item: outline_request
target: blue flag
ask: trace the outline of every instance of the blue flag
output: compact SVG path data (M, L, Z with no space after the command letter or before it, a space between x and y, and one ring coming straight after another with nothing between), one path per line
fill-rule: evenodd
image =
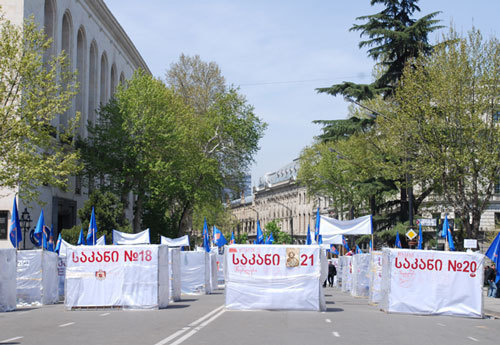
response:
M311 245L312 243L310 228L309 224L308 223L307 234L306 241L306 245Z
M449 246L450 251L455 251L455 248L452 233L451 229L449 226L447 233L447 239Z
M257 244L264 244L264 236L262 230L260 226L260 223L258 219L257 221L257 231L256 240Z
M82 228L79 235L78 242L77 240L77 245L85 245L86 243L85 239L84 234L83 228Z
M322 239L322 235L318 235L318 243L320 246L323 242Z
M94 207L92 207L91 219L90 220L88 231L86 239L86 244L89 245L95 245L97 238L97 231L98 231L97 227L95 214Z
M344 235L342 235L342 243L344 247L347 251L350 251L350 249L348 245L347 241Z
M339 253L335 246L332 244L330 246L330 252L336 255L339 255Z
M48 238L47 246L47 250L53 252L54 250L54 235L53 226L52 224Z
M373 251L373 247L372 240L370 240L369 245L370 252Z
M235 240L234 231L232 231L231 237L230 244L235 244Z
M44 213L42 208L36 227L34 231L34 236L38 243L37 246L41 246L42 244L42 237L44 226Z
M265 244L273 244L274 240L273 233L271 232L267 239L266 238Z
M204 218L203 235L203 247L204 247L206 252L210 252L210 242L209 238L207 222L206 223L206 218Z
M16 196L15 195L13 203L13 207L11 221L10 232L9 237L12 244L15 248L18 248L18 244L22 241L22 233L19 219L16 200Z
M358 254L363 254L363 252L358 245L356 245L356 249L355 253Z
M422 226L419 222L419 236L418 245L417 249L421 250L423 249L422 247L423 237L422 230Z
M444 219L441 233L441 237L446 238L447 238L448 234L449 223L448 220L447 215L445 215L445 219Z
M395 246L398 248L402 248L400 239L398 230L396 234Z
M48 236L45 230L47 228L46 226L42 234L42 249L47 250L48 250Z
M319 208L318 206L317 210L315 226L315 240L318 244L319 242L320 224L320 215Z
M488 249L485 254L489 259L495 263L497 273L496 274L496 278L495 283L498 283L500 280L500 268L499 270L500 264L500 233L499 233L494 240Z
M62 238L61 233L59 233L56 246L54 251L58 254L59 254L61 244L62 240Z
M214 224L213 228L213 232L214 244L219 247L221 247L228 243L224 236L222 232L217 228L216 228Z

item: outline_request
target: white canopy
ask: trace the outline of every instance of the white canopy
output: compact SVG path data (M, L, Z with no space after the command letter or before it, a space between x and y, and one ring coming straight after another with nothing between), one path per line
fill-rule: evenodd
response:
M142 244L150 244L150 235L149 228L143 231L138 233L126 233L115 230L113 230L113 244L116 245Z
M98 240L97 238L96 245L103 245L107 244L105 242L105 235L101 236Z
M323 243L342 244L342 235L363 235L372 234L372 215L367 215L353 220L341 221L336 219L323 216L320 216L320 230L319 232L322 237Z
M170 247L190 246L189 243L189 239L188 235L184 235L184 236L178 238L172 239L167 237L161 236L161 244L165 244Z

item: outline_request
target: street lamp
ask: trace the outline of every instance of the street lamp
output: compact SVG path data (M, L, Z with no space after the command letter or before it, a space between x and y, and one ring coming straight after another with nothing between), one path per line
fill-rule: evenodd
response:
M32 220L28 211L27 212L27 208L25 208L21 215L20 222L21 227L23 231L23 249L26 249L25 242L26 244L26 232L29 231Z

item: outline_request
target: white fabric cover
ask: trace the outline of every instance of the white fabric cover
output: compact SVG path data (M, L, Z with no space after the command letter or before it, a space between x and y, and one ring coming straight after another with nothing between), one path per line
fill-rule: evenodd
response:
M167 237L161 236L161 244L164 244L169 246L170 247L176 247L185 246L189 247L190 246L189 242L189 238L188 235L184 235L184 236L178 238L172 239Z
M114 245L112 246L81 246L68 248L66 275L66 293L65 304L67 308L80 307L118 306L126 308L143 309L163 308L167 306L169 298L169 289L170 277L168 259L168 247L159 245Z
M351 220L343 221L333 218L326 217L324 216L320 216L320 235L322 235L323 243L332 243L342 244L340 236L340 243L337 235L364 235L372 233L372 215L362 217Z
M209 294L212 290L210 284L210 262L209 253L205 251L181 251L181 291L185 294Z
M68 243L68 242L63 239L61 239L61 243L59 252L59 256L64 256L64 258L67 254L67 248L74 246Z
M383 295L382 286L382 251L372 251L371 254L370 275L370 279L369 302L371 304L378 304L381 300Z
M339 272L340 268L339 259L337 258L333 258L329 260L331 260L336 269L336 274L334 277L334 282L333 286L335 287L339 287L339 281L338 277L340 274Z
M30 304L34 303L47 304L53 304L57 302L59 298L58 289L59 280L57 267L58 261L58 254L44 250L23 250L17 252L17 304Z
M342 289L340 289L344 292L348 292L351 291L352 283L352 256L341 256L340 259L342 267Z
M262 309L277 310L325 310L326 306L324 298L322 284L327 275L327 262L323 252L318 245L299 246L295 245L229 245L225 256L226 278L226 308L236 310L258 310ZM287 258L287 249L298 253L297 260ZM294 264L298 263L299 266L287 267L287 261Z
M217 255L217 279L218 285L223 285L224 283L224 255L218 254Z
M104 235L102 236L101 237L97 239L96 244L97 245L106 245L105 241L105 237Z
M368 297L369 293L370 275L371 254L357 254L352 257L352 284L351 295L355 297Z
M169 248L169 259L171 279L171 283L170 296L173 301L177 301L181 300L181 268L180 264L181 258L181 254L180 248Z
M212 292L216 290L218 287L218 280L217 275L218 277L217 260L217 254L212 252L210 254L210 280L211 288Z
M7 248L5 249L0 249L0 312L12 311L16 309L16 263L17 265L16 256L16 248Z
M58 275L58 290L59 300L64 299L65 275L66 277L66 256L59 256L58 259L57 267Z
M150 235L149 228L143 231L138 233L126 233L115 230L113 230L113 245L122 245L145 244L150 244Z
M478 253L448 252L425 250L383 249L383 268L382 283L384 295L379 305L381 309L389 312L434 315L449 315L471 317L483 317L483 267L484 255Z

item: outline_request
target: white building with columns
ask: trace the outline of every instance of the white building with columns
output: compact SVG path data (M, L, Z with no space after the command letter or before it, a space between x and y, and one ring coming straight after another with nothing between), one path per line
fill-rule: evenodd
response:
M23 21L32 16L49 37L53 39L52 50L46 54L55 54L64 50L70 59L72 68L78 71L79 92L73 101L71 109L58 118L59 123L54 123L57 127L66 125L70 117L74 117L77 111L81 113L79 133L83 138L87 136L86 121L94 122L96 118L96 110L100 104L105 104L114 93L118 84L130 78L136 69L141 68L150 72L145 62L119 23L102 0L0 0L1 10L7 19L17 25L22 25ZM43 207L46 225L53 225L57 235L62 228L69 228L79 223L76 212L88 198L88 191L82 185L80 177L71 177L67 188L63 190L49 186L41 187L41 200L45 203ZM0 247L11 247L8 235L14 195L16 191L2 190L0 194ZM18 200L18 210L20 215L26 208L32 220L31 229L35 226L41 211L40 204L24 204L23 200ZM127 216L132 217L133 198L131 194ZM27 248L32 247L28 232L24 242Z

